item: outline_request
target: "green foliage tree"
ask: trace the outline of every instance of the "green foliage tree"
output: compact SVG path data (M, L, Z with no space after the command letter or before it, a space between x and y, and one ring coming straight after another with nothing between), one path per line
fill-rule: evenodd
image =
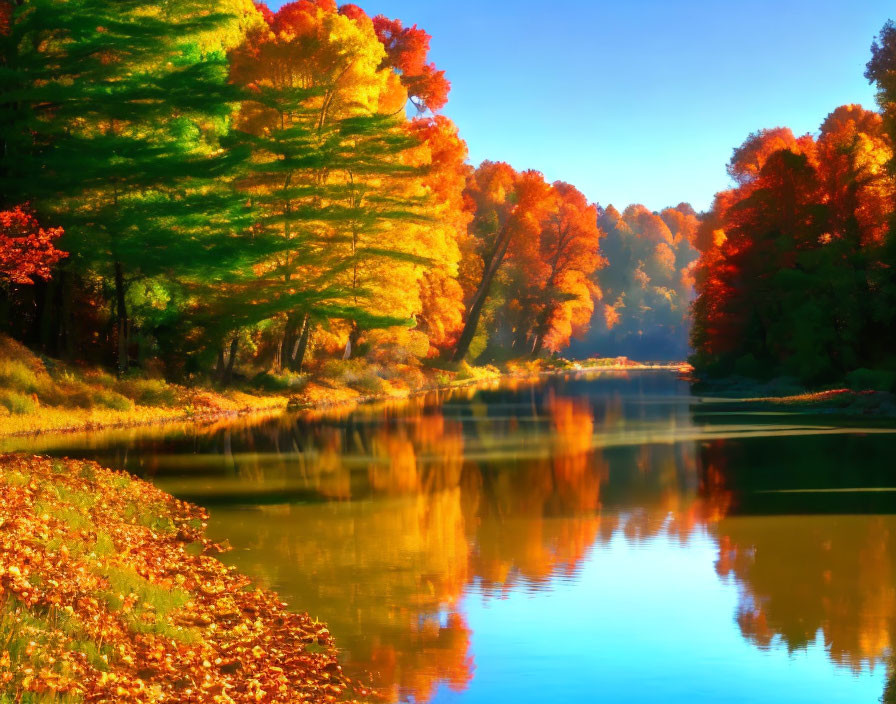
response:
M128 287L136 281L149 278L168 279L174 286L194 276L213 280L237 252L232 241L247 224L248 210L229 184L243 155L239 150L221 150L218 139L227 126L237 94L227 83L227 64L223 45L210 41L218 32L226 35L236 18L209 10L207 3L191 0L169 0L153 4L130 0L22 0L13 13L7 34L2 39L3 66L0 75L0 131L4 136L0 191L31 202L39 216L66 229L64 246L72 252L71 266L82 273L113 282L118 369L126 370L129 356Z

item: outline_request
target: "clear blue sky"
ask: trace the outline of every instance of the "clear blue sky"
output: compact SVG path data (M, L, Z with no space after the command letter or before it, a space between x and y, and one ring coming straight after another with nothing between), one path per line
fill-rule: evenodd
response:
M515 0L355 0L371 15L382 13L422 27L433 35L431 57L448 75L454 87L445 114L454 119L468 143L474 165L485 159L506 160L518 168L537 168L550 180L561 179L577 185L592 201L620 206L639 201L654 210L688 200L699 210L708 207L715 192L729 185L724 167L732 151L753 130L786 124L798 134L816 130L825 116L838 105L853 102L874 107L874 92L862 76L872 40L896 6L883 0L616 0Z

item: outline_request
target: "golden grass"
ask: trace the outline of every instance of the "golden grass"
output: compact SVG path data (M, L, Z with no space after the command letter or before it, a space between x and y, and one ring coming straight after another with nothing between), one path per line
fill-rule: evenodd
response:
M216 391L179 386L157 379L130 377L119 379L101 370L86 370L71 368L56 362L46 362L16 341L0 335L0 436L19 435L47 432L62 432L186 421L207 421L240 414L286 408L288 396L275 394L255 395L236 390Z

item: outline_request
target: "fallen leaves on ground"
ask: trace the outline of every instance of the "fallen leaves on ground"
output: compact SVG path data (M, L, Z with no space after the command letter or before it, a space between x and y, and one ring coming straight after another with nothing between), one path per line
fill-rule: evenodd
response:
M368 696L367 690L343 675L329 630L306 614L291 613L274 593L260 589L213 556L222 549L204 536L207 515L203 509L181 501L128 474L102 469L96 463L0 454L0 691L15 701L41 695L88 702L333 702Z

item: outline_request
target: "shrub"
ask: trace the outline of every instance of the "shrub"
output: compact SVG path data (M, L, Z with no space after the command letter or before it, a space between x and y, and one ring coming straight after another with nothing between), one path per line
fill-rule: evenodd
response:
M0 406L5 407L11 414L22 415L32 413L38 408L38 402L32 397L15 391L5 390L0 390Z
M386 365L396 364L406 364L414 360L426 357L430 346L428 336L423 332L398 327L381 330L374 330L367 333L367 349L362 352L371 361Z
M893 391L896 387L896 372L885 370L876 370L865 368L859 368L847 374L846 379L848 386L852 389L861 391L862 390Z
M16 391L29 394L37 392L47 385L48 379L32 367L21 361L13 359L0 359L0 386L4 386Z
M116 377L102 370L92 370L84 373L84 381L89 384L94 385L98 385L105 388L110 389L114 388L117 383Z
M763 369L761 364L752 353L747 353L736 360L734 367L735 373L740 376L752 378L762 377Z
M263 372L256 375L251 381L251 385L255 388L260 390L272 392L289 391L299 391L304 387L307 382L307 377L299 374L289 373L276 374L268 372Z
M116 384L116 391L123 396L133 400L136 404L144 406L157 406L172 407L178 405L178 396L175 388L161 380L153 379L123 379Z
M129 411L135 406L131 400L112 390L99 389L93 391L91 394L92 407L100 407L120 411Z
M94 406L93 390L89 387L80 383L76 382L67 384L61 388L61 393L58 400L55 405L64 406L70 408L78 408L89 409Z
M325 379L333 380L350 386L369 373L370 367L366 360L360 358L350 359L351 360L330 359L323 362L320 368L320 376Z
M383 393L385 389L384 381L378 376L373 373L369 373L355 378L348 383L349 386L360 393L368 395L375 395Z

